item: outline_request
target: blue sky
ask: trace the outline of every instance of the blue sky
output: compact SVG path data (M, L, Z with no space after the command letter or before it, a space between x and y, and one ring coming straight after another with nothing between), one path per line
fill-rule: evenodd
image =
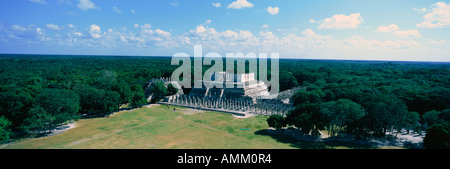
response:
M309 1L287 0L126 0L1 0L0 5L0 53L99 55L110 55L171 56L178 52L193 54L193 45L203 44L203 53L216 52L225 56L226 52L237 53L260 53L264 52L279 53L281 58L375 60L446 61L450 61L450 1L416 0L374 0L370 1L352 0L321 0Z

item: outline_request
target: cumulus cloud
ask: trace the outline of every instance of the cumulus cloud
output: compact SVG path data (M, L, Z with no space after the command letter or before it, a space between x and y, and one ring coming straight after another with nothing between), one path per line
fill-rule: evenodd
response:
M44 0L29 0L30 2L43 4L47 4L48 3Z
M101 35L101 30L99 26L94 24L92 25L90 25L88 32L91 38L99 38L101 37L100 33Z
M166 31L164 31L160 29L156 29L155 31L157 35L166 36L171 36L171 33Z
M268 24L264 24L263 26L262 24L262 28L268 28L270 26Z
M417 38L421 37L421 35L418 30L407 30L403 31L397 31L393 32L393 36L394 35L401 38Z
M300 33L282 33L272 32L265 29L256 33L248 30L230 29L222 30L206 25L207 21L195 27L189 31L175 36L169 31L156 28L149 24L131 24L136 29L116 28L111 28L105 31L99 25L93 24L85 28L85 32L77 30L75 25L56 26L67 31L66 36L49 36L45 34L45 29L41 29L34 25L27 26L17 25L5 25L0 23L0 42L11 41L20 43L27 42L38 44L48 44L52 42L52 46L57 45L68 47L85 47L99 49L120 49L124 51L133 52L137 50L158 49L158 50L179 51L187 50L192 48L192 44L203 44L205 53L210 52L226 53L227 52L258 53L265 52L270 53L275 52L279 52L281 57L294 57L324 59L336 58L345 59L357 59L361 57L364 59L389 59L389 56L395 56L396 59L400 58L399 54L406 57L414 56L417 57L419 52L427 50L429 44L431 47L448 45L449 43L443 40L433 40L435 39L417 41L416 37L421 37L419 31L415 30L401 30L393 24L386 26L381 26L380 32L389 34L402 38L395 40L376 40L366 39L360 36L353 36L343 39L341 38L337 39L329 35L323 35L311 29L307 29L296 31ZM447 53L434 48L439 52L444 54ZM48 24L47 28L52 26ZM55 33L51 31L48 33ZM440 55L435 58L443 56Z
M52 24L46 24L46 27L49 29L55 30L59 30L61 28L59 26L51 23Z
M237 0L233 2L227 6L227 8L236 9L250 8L254 6L254 5L246 0Z
M377 30L375 31L378 32L387 33L395 31L399 29L399 27L397 25L393 24L386 26L379 26Z
M427 11L427 9L425 8L412 8L414 11L422 13Z
M82 10L87 10L99 8L91 1L89 0L79 0L79 3L77 5L78 8Z
M278 14L279 12L279 8L277 7L272 7L270 6L266 9L269 14L274 15Z
M1 24L0 22L0 41L5 41L12 40L16 41L32 43L39 42L43 42L51 40L48 36L45 35L41 28L34 25L23 26L14 24L15 25L9 25Z
M440 28L449 27L450 25L450 1L448 4L444 2L437 2L431 6L431 8L430 12L429 12L423 16L424 20L424 21L418 24L416 24L417 27L422 28Z
M68 24L68 26L67 27L71 29L76 29L77 27L76 26L72 24Z
M379 26L376 32L387 33L391 33L391 34L400 38L417 38L421 37L421 35L418 30L399 30L399 28L397 25L393 24L386 26Z
M119 7L113 6L112 10L115 12L120 14L121 13L123 12L118 8Z
M217 8L221 7L221 3L217 2L218 3L212 3L213 6Z
M358 27L363 21L363 19L360 14L361 13L356 13L348 15L338 14L337 14L331 17L332 18L327 18L321 21L320 22L319 29L354 29Z

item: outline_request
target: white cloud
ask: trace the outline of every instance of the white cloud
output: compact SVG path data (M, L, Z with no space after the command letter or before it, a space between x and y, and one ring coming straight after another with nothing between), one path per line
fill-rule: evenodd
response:
M132 8L130 12L133 14L135 14L137 12L133 9Z
M208 30L204 27L205 26L200 25L196 27L195 32L198 34L200 34Z
M100 32L101 34L101 30L99 26L94 24L92 25L90 25L88 33L89 33L92 38L99 38L101 37Z
M207 20L206 19L205 24L209 24L213 21L211 20Z
M427 9L425 8L419 8L421 9L417 8L412 8L414 11L422 13L427 11Z
M332 18L327 18L322 21L319 22L321 23L319 26L320 29L354 29L358 27L363 21L363 19L360 14L361 13L356 13L348 15L338 14L337 14L331 17Z
M167 36L171 36L171 33L169 32L158 29L155 30L155 31L157 35Z
M77 27L76 26L72 24L68 24L68 28L72 29L76 29Z
M177 2L174 2L170 3L170 5L175 6L175 7L180 5L181 4Z
M418 30L399 30L399 28L397 25L393 24L386 26L379 26L376 32L387 33L393 33L391 34L400 38L417 38L421 37L421 35Z
M217 8L221 7L221 3L217 2L218 3L212 3L213 6Z
M2 24L0 24L0 41L8 40L12 40L31 43L40 42L47 42L51 40L48 36L46 36L40 27L36 27L35 25L24 26L20 25L13 25L9 26Z
M403 31L396 31L392 34L401 38L409 38L414 37L412 38L417 38L421 37L421 35L418 30L407 30Z
M77 5L78 8L82 10L96 9L97 8L93 2L89 0L79 0L79 3Z
M270 25L265 24L261 26L263 27L261 28L268 28L269 26Z
M450 1L448 4L444 2L437 2L431 6L431 11L422 17L426 20L418 24L416 24L417 27L422 28L440 28L449 27L450 25Z
M233 2L226 7L228 8L235 9L250 8L254 6L254 5L246 0L237 0Z
M312 23L316 23L318 21L313 20L315 19L310 19L309 22Z
M61 28L59 26L51 23L52 24L46 24L46 27L49 29L55 30L59 30Z
M378 32L387 33L395 31L399 29L399 27L397 25L393 24L386 26L379 26L377 30L375 31Z
M302 30L301 34L307 36L314 36L317 34L315 33L310 29L307 29L303 31Z
M118 8L115 6L113 6L112 10L115 12L120 14L121 13L123 12Z
M48 3L44 0L29 0L30 2L43 4L47 4Z
M336 39L332 36L319 34L310 29L301 30L299 34L293 33L283 33L279 34L265 30L256 33L246 30L219 30L203 24L198 25L188 32L173 37L170 31L155 29L149 24L133 24L134 27L141 30L120 28L112 28L103 32L99 25L94 24L87 27L85 32L77 31L75 25L57 26L61 28L68 28L67 36L60 36L56 34L50 38L45 34L45 30L33 25L28 26L16 25L8 26L0 23L0 42L18 42L9 44L23 44L27 42L33 44L48 44L52 46L58 45L71 48L78 47L102 50L119 49L125 54L129 52L143 51L142 53L155 49L159 51L168 51L169 56L173 52L188 50L192 48L192 44L203 44L204 53L211 52L225 53L229 52L280 53L280 57L323 59L348 59L405 60L448 60L448 52L447 48L450 43L444 40L424 39L417 40L413 37L421 37L418 30L406 30L392 29L389 33L393 36L399 36L407 39L389 40L376 40L366 39L360 36L353 36L342 39ZM436 54L430 57L430 53Z
M275 15L279 13L279 8L277 7L273 7L269 6L266 10L268 10L266 11L272 15Z

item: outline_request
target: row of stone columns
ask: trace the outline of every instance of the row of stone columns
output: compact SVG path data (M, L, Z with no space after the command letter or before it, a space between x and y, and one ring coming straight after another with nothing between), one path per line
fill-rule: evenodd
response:
M173 96L169 96L167 102L174 103L187 106L200 107L210 108L231 110L235 111L250 112L267 115L279 114L280 115L287 115L288 112L291 106L283 104L278 104L264 103L254 104L252 100L236 99L237 98L232 99L228 98L228 99L209 97L198 97L186 95L175 95Z
M171 78L169 77L162 77L158 78L153 78L149 81L151 82L155 82L157 80L164 82L171 82Z

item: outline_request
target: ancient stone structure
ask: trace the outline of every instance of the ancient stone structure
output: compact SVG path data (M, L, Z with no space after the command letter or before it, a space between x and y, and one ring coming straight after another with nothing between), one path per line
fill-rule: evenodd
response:
M201 97L189 95L174 95L167 97L166 103L176 105L194 108L199 109L208 109L222 111L229 111L247 113L266 115L271 115L276 114L283 115L287 115L292 106L288 104L285 104L279 101L273 100L258 99L256 104L253 100L244 98L229 98L207 97Z
M195 82L194 86L204 86L201 88L193 88L189 94L190 95L199 97L203 96L207 97L230 98L237 98L248 97L255 101L262 98L268 98L270 95L268 91L268 88L264 82L256 80L254 73L242 74L232 74L224 72L218 72L218 73L210 75L210 80L202 80ZM215 86L210 88L206 88L205 86ZM214 87L216 86L222 86L220 87Z
M268 91L268 89L264 82L256 80L254 73L242 74L232 74L224 72L219 72L215 74L211 74L210 79L195 82L197 86L202 86L202 88L193 88L188 95L184 94L182 89L177 82L172 82L170 78L157 78L152 79L148 82L148 86L146 90L156 81L163 81L166 87L170 83L180 91L176 94L171 96L166 96L162 103L165 104L175 105L193 108L226 112L244 116L245 114L268 115L278 114L286 116L293 107L289 100L292 95L297 89L289 90L279 95L271 96ZM223 88L211 87L214 85L222 85ZM151 99L153 95L148 95L147 98ZM204 87L206 86L210 86L211 88Z
M147 86L144 92L145 94L145 98L147 98L147 102L151 102L151 100L153 97L153 96L149 91L150 87L153 83L157 81L161 81L163 82L165 87L167 88L169 84L170 84L178 90L176 94L174 95L180 95L184 94L184 93L181 87L177 82L173 81L171 81L170 77L162 77L160 78L153 78L149 81L147 82Z

